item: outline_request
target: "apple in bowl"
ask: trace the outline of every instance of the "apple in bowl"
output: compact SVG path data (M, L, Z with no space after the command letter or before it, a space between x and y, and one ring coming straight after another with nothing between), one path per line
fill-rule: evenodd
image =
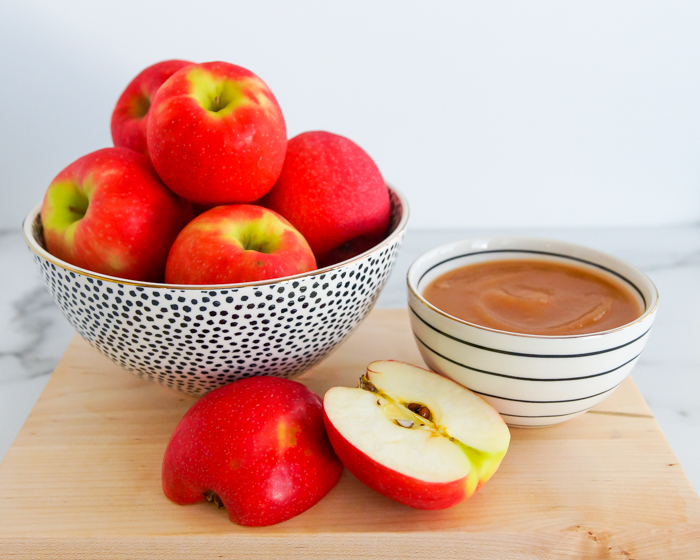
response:
M209 62L186 67L173 74L158 90L149 112L147 131L148 150L156 170L166 185L179 195L199 205L211 206L225 204L253 202L269 191L279 176L284 161L287 141L285 121L276 99L266 84L257 76L245 68L224 62Z
M376 164L362 148L347 138L324 131L310 131L298 135L288 141L286 158L279 178L272 189L259 203L285 216L304 236L313 250L320 268L349 259L370 249L382 241L388 232L390 218L390 199L388 189Z
M46 248L51 254L68 263L94 272L136 281L162 282L169 250L177 235L193 216L191 204L173 193L162 183L146 156L125 148L106 148L83 156L68 166L55 177L46 191L41 210L41 217Z
M210 285L252 282L294 275L317 269L314 255L304 237L281 216L273 211L259 206L242 204L215 207L200 214L183 229L175 240L168 256L165 274L166 284L193 284Z
M370 364L358 388L336 387L330 389L324 396L324 420L331 444L343 463L354 476L371 488L396 501L418 509L435 510L453 506L472 496L496 471L509 446L510 433L502 418L488 403L464 387L433 372L399 361L378 361Z
M149 110L152 101L160 86L175 72L194 63L181 60L167 60L149 66L137 75L127 86L119 98L113 111L111 119L111 134L115 147L123 147L148 155L147 138L146 134Z

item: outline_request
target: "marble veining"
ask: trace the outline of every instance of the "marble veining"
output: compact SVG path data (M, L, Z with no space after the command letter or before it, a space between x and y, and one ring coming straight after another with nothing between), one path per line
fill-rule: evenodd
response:
M20 335L20 345L0 351L0 363L5 360L17 363L13 367L2 367L0 374L2 381L12 379L31 378L50 374L56 364L54 356L42 356L42 350L46 343L52 325L56 319L53 299L44 287L40 285L35 287L23 294L15 301L11 303L12 313L9 319L9 327Z
M659 313L649 342L632 375L696 490L700 492L700 316L700 225L666 227L613 229L575 229L514 231L500 230L408 230L394 272L376 304L380 307L405 307L407 298L405 280L407 269L416 257L432 247L467 237L512 234L551 238L577 243L604 251L633 264L648 274L658 287L660 295ZM34 266L28 250L18 229L0 231L0 266L2 270L2 289L0 293L0 459L4 456L73 335L72 329L53 302Z

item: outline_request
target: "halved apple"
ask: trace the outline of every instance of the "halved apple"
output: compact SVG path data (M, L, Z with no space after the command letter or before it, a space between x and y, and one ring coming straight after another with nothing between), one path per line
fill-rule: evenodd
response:
M369 365L357 388L333 387L324 396L324 420L331 443L337 455L352 474L369 487L396 501L415 508L432 510L450 507L470 497L494 474L506 453L510 440L509 430L499 413L481 398L462 386L433 372L400 361L377 361Z

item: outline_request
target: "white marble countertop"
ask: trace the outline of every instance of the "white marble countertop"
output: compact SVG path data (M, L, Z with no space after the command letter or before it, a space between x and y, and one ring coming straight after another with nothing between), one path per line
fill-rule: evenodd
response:
M396 268L376 305L383 307L406 307L405 275L409 265L421 252L443 243L476 235L504 233L554 238L582 244L610 253L639 267L651 277L659 289L660 303L654 331L632 375L695 488L700 494L700 296L700 225L695 226L630 229L600 229L504 231L469 230L451 231L408 231ZM73 334L73 330L63 317L43 284L18 229L0 233L0 266L3 271L0 295L0 460L4 456L37 399Z

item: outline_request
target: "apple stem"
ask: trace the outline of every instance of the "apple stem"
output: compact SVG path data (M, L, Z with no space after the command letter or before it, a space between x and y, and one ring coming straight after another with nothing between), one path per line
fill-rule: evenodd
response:
M217 494L212 491L209 491L204 493L205 498L206 496L207 501L215 503L218 507L220 509L225 507L222 500L221 499Z
M218 111L219 107L219 96L216 96L214 102L215 100L215 111Z
M86 213L86 208L82 208L69 205L68 210L73 214L78 215L81 219Z
M360 378L360 388L371 392L378 393L378 391L374 385L366 379L364 375Z

